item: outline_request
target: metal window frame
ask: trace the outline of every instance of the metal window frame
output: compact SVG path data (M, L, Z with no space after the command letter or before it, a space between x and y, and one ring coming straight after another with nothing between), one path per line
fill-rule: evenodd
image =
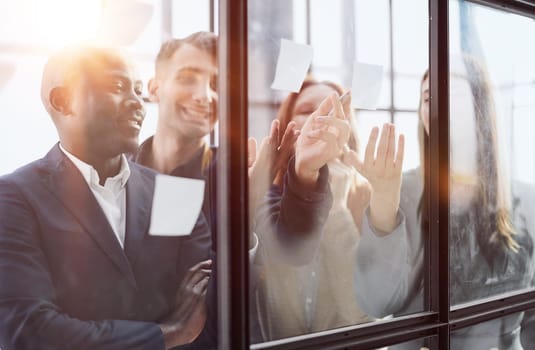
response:
M431 110L430 147L433 157L428 161L431 187L430 191L429 264L429 301L430 311L374 323L358 325L271 342L252 345L251 349L369 349L423 337L435 336L433 343L440 350L448 349L450 332L474 324L535 307L535 290L523 290L466 305L450 308L449 299L449 260L448 248L449 164L449 97L447 93L449 82L448 18L449 14L449 0L429 0L429 29ZM249 350L248 227L247 203L248 191L246 143L248 114L247 75L247 0L220 0L219 13L219 69L221 73L219 82L221 126L221 142L219 154L219 203L218 270L220 287L218 291L219 311L219 349ZM521 0L473 0L472 2L535 18L535 4Z

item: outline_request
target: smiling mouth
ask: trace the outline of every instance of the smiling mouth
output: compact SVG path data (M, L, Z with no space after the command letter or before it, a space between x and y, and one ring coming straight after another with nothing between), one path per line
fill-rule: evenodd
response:
M130 126L138 130L142 129L141 128L141 123L139 121L133 120L129 120L128 119L127 124Z
M123 118L122 121L125 124L130 128L134 129L138 131L142 129L141 128L143 120L143 116L137 113L136 114L127 118Z
M211 113L209 109L201 109L203 110L188 108L180 105L179 109L186 115L191 117L191 119L204 121L205 120L209 120L211 115Z

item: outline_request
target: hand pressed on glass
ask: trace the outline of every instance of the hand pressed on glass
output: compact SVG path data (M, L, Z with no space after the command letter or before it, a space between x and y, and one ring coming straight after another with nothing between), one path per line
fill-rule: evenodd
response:
M319 169L329 161L339 156L341 153L350 136L350 125L347 119L337 94L333 93L332 95L324 100L317 109L307 120L296 143L296 172L299 177L309 183L315 183L319 173ZM329 113L332 108L332 115Z
M172 339L166 339L166 345L173 346L189 343L196 339L201 332L206 322L206 309L205 298L210 277L212 260L202 261L190 268L188 272L182 281L176 294L174 308L172 312L161 322L160 327L169 329Z
M344 159L345 162L354 166L358 172L362 174L369 182L372 188L372 193L370 201L370 214L371 224L380 231L385 232L390 232L395 228L397 212L399 207L402 173L402 168L404 152L404 136L402 133L398 139L396 152L396 142L395 127L393 124L385 123L382 128L380 139L378 142L379 132L379 127L374 127L371 132L370 136L365 152L365 157L362 162L354 151L350 150L345 154Z

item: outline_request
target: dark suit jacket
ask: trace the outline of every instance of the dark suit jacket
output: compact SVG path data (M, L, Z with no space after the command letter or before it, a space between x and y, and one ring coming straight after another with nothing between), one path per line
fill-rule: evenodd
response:
M164 349L164 339L159 327L155 323L170 312L178 285L188 268L207 257L210 245L208 229L202 213L190 237L157 237L148 235L155 172L130 162L131 174L126 186L126 229L125 250L121 248L105 216L79 171L56 145L45 157L22 168L9 175L0 178L0 346L1 350L48 349Z

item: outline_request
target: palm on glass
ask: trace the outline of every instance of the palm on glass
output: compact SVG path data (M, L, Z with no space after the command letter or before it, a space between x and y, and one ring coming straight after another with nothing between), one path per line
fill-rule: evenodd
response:
M287 126L285 130L281 130L279 120L273 120L269 136L264 138L259 146L254 138L248 138L248 177L249 179L250 209L254 213L268 189L270 184L274 182L277 174L285 173L290 158L293 153L293 148L299 134L295 122L290 122Z
M342 153L350 135L350 125L344 112L343 107L338 99L338 95L334 93L323 101L315 112L306 121L296 142L295 161L295 167L296 173L300 180L306 184L315 184L319 175L319 169L332 160L340 156Z
M372 189L370 201L370 219L373 227L383 232L390 232L395 228L396 222L396 218L399 206L402 176L402 168L404 152L404 136L402 133L398 139L396 153L396 134L394 124L385 123L382 128L381 134L379 139L379 127L374 127L371 132L365 152L364 161L360 160L355 152L350 150L345 155L344 160L355 167L357 171L367 179Z
M211 260L202 261L190 268L186 275L181 282L175 297L175 303L172 311L162 322L163 327L169 331L170 336L166 341L166 348L170 348L175 346L189 343L196 339L204 327L206 319L206 308L205 299L208 286L208 282L211 275Z

